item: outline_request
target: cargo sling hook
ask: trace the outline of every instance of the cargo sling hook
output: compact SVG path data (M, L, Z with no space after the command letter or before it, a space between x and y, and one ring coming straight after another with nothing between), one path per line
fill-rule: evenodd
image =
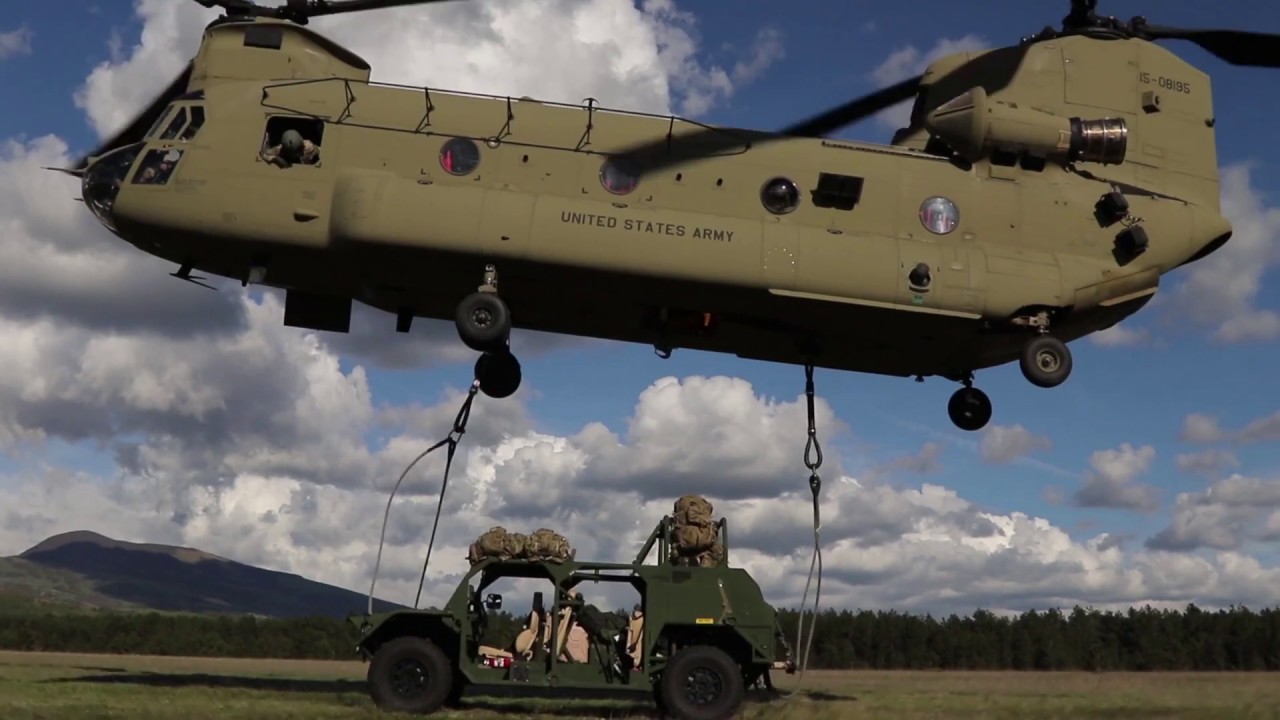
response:
M427 455L441 447L447 445L446 462L435 515L414 605L414 609L418 608L425 579L425 575L436 535L451 466L457 446L465 432L474 399L480 387L478 377L473 382L457 414L452 429L447 436L421 453L406 467L393 487L386 505L378 549L368 599L368 614L373 615L373 605L374 591L385 541L385 535L392 501L401 484L412 468Z
M820 499L821 481L818 471L822 463L822 450L816 435L815 407L814 366L809 362L805 367L808 434L804 456L805 465L810 471L809 485L812 494L813 512L813 534L814 544L810 570L800 608L795 648L798 652L801 648L804 629L805 604L816 572L817 581L815 590L813 612L808 636L799 665L798 685L803 679L809 658L818 617L823 565L820 536Z

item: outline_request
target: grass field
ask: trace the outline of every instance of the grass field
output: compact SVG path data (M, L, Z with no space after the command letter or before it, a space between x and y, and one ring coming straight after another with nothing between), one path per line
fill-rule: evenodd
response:
M1032 718L1039 720L1101 718L1114 720L1280 718L1280 678L1273 674L924 672L809 672L799 693L780 699L751 699L742 717L757 720L848 719L921 720ZM367 696L363 681L366 665L355 662L214 659L0 652L0 716L3 720L118 718L179 718L221 720L296 718L380 718ZM648 704L494 700L466 699L467 710L437 715L465 720L535 718L656 718ZM774 680L780 690L792 690L796 678L780 675Z

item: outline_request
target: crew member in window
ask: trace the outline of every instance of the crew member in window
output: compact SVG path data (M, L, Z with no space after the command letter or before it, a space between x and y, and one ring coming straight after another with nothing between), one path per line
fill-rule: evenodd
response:
M319 147L310 140L303 137L301 133L294 129L288 129L282 135L280 144L270 147L263 156L268 160L279 156L290 164L298 164L313 165L319 162Z

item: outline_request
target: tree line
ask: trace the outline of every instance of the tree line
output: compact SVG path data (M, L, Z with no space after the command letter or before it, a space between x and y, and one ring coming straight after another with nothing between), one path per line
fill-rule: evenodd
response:
M1280 670L1280 608L1255 611L1242 607L1210 612L1191 605L1180 611L1145 608L1116 612L1087 609L1032 611L1010 617L979 610L971 615L940 618L890 611L823 611L818 618L808 667L828 669L934 669L938 670L1239 671ZM25 613L0 617L0 649L10 650L296 659L354 659L359 630L343 619L323 617L284 619L241 616L148 613ZM507 647L525 619L505 612L490 612L485 644ZM788 642L794 645L798 611L779 610L779 624Z

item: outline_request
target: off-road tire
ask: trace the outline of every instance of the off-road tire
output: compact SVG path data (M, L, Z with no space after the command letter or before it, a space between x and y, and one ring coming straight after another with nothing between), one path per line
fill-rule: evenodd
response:
M425 638L406 636L388 641L379 648L371 661L367 676L370 694L376 706L383 711L419 714L429 714L441 708L451 696L455 680L451 662L441 649ZM415 681L414 675L425 676L425 680Z
M745 699L745 689L742 669L728 654L716 647L702 645L689 647L677 653L662 672L658 689L664 716L673 720L728 720L739 711Z

